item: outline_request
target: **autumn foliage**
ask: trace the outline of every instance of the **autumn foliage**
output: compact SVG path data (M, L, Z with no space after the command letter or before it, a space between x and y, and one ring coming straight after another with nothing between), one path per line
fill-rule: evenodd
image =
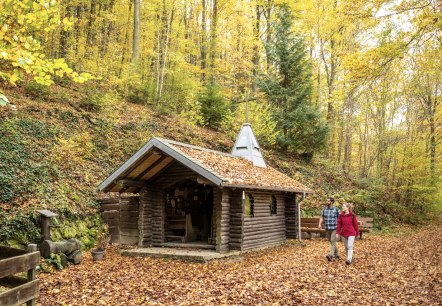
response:
M438 227L423 229L417 232L408 231L398 235L366 235L364 239L356 241L354 263L350 266L346 266L343 258L330 263L325 258L328 245L324 239L309 240L302 243L291 241L282 246L261 251L247 253L240 257L213 261L206 264L161 259L121 257L116 246L108 250L104 261L93 262L89 254L84 253L86 260L80 265L71 267L55 274L40 274L41 288L39 302L43 305L270 305L290 305L294 304L309 305L439 305L442 301L442 238L440 234L442 227ZM338 247L343 251L343 246L341 242Z

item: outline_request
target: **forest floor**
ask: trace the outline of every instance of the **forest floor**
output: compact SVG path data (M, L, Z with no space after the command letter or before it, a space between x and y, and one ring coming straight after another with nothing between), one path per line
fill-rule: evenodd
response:
M323 239L308 240L301 244L296 241L290 241L285 245L260 251L246 253L240 258L212 261L205 264L162 259L122 257L115 246L109 248L103 261L93 262L89 253L85 251L83 263L52 274L39 274L41 291L38 305L270 305L287 305L291 304L312 305L402 305L407 304L442 305L442 225L420 229L414 232L409 231L386 234L366 234L363 240L356 240L353 265L346 266L344 258L330 262L325 259L329 243ZM339 246L342 256L343 246L340 241Z

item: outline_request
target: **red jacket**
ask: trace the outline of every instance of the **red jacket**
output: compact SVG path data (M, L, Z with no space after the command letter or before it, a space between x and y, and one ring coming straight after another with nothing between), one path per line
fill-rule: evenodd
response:
M358 222L355 214L351 211L347 214L346 214L342 211L338 219L337 225L337 229L336 233L345 237L354 236L358 236L359 234Z

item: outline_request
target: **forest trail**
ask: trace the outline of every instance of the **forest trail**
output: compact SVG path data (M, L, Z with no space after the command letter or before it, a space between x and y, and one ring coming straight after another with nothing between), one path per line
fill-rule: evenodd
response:
M248 253L241 258L213 261L206 264L147 258L120 257L117 247L112 247L107 250L105 261L93 262L89 253L85 251L83 263L53 274L40 274L41 287L38 305L244 305L276 304L327 305L403 305L407 304L440 305L442 301L442 228L440 224L413 232L384 235L369 234L355 243L354 264L346 266L343 258L329 263L325 257L329 244L323 239L310 240L301 245L296 241L289 241L286 245L261 251ZM344 250L342 242L338 244L342 255Z

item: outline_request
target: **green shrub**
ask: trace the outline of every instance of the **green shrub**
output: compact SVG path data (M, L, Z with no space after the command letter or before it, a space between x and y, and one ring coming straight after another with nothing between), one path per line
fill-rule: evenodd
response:
M44 101L48 101L50 96L50 90L49 86L44 85L34 82L36 81L31 81L26 83L23 87L25 91L26 94L30 97L35 99L39 99Z
M127 102L135 104L144 105L146 105L149 98L150 92L151 91L150 87L146 85L142 86L135 86L131 85L129 87L125 97Z
M219 87L215 84L211 84L207 85L203 92L199 95L198 100L201 105L201 111L203 116L204 124L211 127L216 128L220 127L222 122L224 118L229 112L229 107L228 103L224 97L223 97Z
M30 214L24 215L26 214L19 213L15 214L12 218L8 219L6 217L6 212L0 210L0 242L16 247L24 247L28 244L32 242L40 242L40 230L38 226L35 218Z
M85 111L97 113L101 111L103 108L102 96L98 93L94 93L91 95L87 95L80 99L79 107L85 110Z

